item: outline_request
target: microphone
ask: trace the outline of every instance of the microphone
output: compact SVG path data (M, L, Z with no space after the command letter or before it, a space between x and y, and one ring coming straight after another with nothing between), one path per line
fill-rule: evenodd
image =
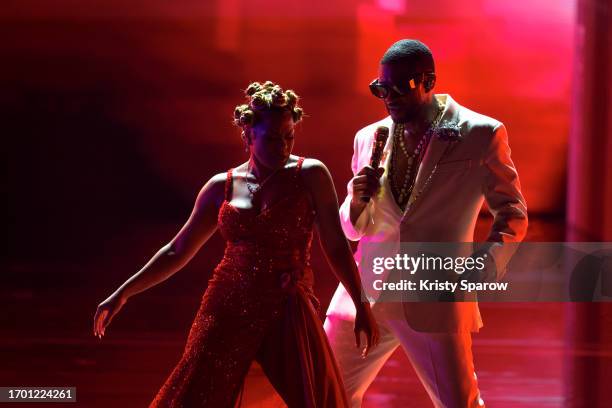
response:
M375 169L379 167L382 156L383 150L386 144L389 134L389 128L385 126L379 126L376 130L374 140L372 146L372 152L370 162L370 166ZM365 202L370 202L370 197L360 197Z

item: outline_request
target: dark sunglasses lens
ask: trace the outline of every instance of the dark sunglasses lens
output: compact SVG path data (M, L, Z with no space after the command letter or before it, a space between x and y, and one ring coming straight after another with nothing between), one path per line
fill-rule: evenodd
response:
M370 90L373 95L378 98L384 98L388 95L388 91L386 87L378 84L371 84L370 86Z

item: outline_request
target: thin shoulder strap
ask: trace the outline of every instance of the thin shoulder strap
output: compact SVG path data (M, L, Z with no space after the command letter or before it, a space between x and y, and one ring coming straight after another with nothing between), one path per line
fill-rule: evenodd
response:
M294 175L294 179L296 182L295 186L300 187L302 186L302 180L300 176L300 172L304 161L304 157L299 157L297 162L296 165L296 169Z
M296 167L296 173L299 173L302 167L302 165L305 159L304 157L299 157L298 160Z
M232 191L233 187L233 182L232 184L233 178L232 174L233 172L233 168L227 171L227 174L225 186L225 198L226 202L231 200Z

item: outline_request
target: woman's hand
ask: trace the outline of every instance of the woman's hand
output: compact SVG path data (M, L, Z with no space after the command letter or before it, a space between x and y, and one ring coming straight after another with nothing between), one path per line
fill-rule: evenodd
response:
M355 332L356 344L357 348L361 348L361 332L363 331L366 336L366 345L362 352L362 358L365 358L368 354L371 348L378 345L380 337L378 326L371 311L369 303L360 303L361 307L357 307L354 332Z
M105 300L98 305L94 318L94 335L101 339L105 332L106 327L108 326L113 318L121 309L127 300L120 292L115 292Z

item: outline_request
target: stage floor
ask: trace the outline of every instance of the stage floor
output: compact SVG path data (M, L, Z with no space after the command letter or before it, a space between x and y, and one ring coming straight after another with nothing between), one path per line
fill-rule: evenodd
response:
M109 329L104 339L99 340L92 335L91 322L101 289L94 297L90 288L80 291L72 285L32 289L12 288L3 292L3 310L0 323L0 386L77 386L77 407L142 407L148 404L180 357L191 320L197 309L198 297L155 290L130 304ZM480 305L485 326L473 339L474 358L482 395L488 406L498 408L535 407L559 407L563 405L563 367L568 355L588 359L595 358L610 367L612 352L568 349L564 327L564 305L559 303L498 303ZM379 408L432 406L403 351L397 349L366 394L364 407ZM245 402L252 407L270 407L277 406L269 396L270 388L260 368L253 366L245 392ZM532 221L532 233L558 240L559 226L543 224L544 232ZM331 286L318 288L327 296L334 290ZM76 406L58 403L53 406Z

